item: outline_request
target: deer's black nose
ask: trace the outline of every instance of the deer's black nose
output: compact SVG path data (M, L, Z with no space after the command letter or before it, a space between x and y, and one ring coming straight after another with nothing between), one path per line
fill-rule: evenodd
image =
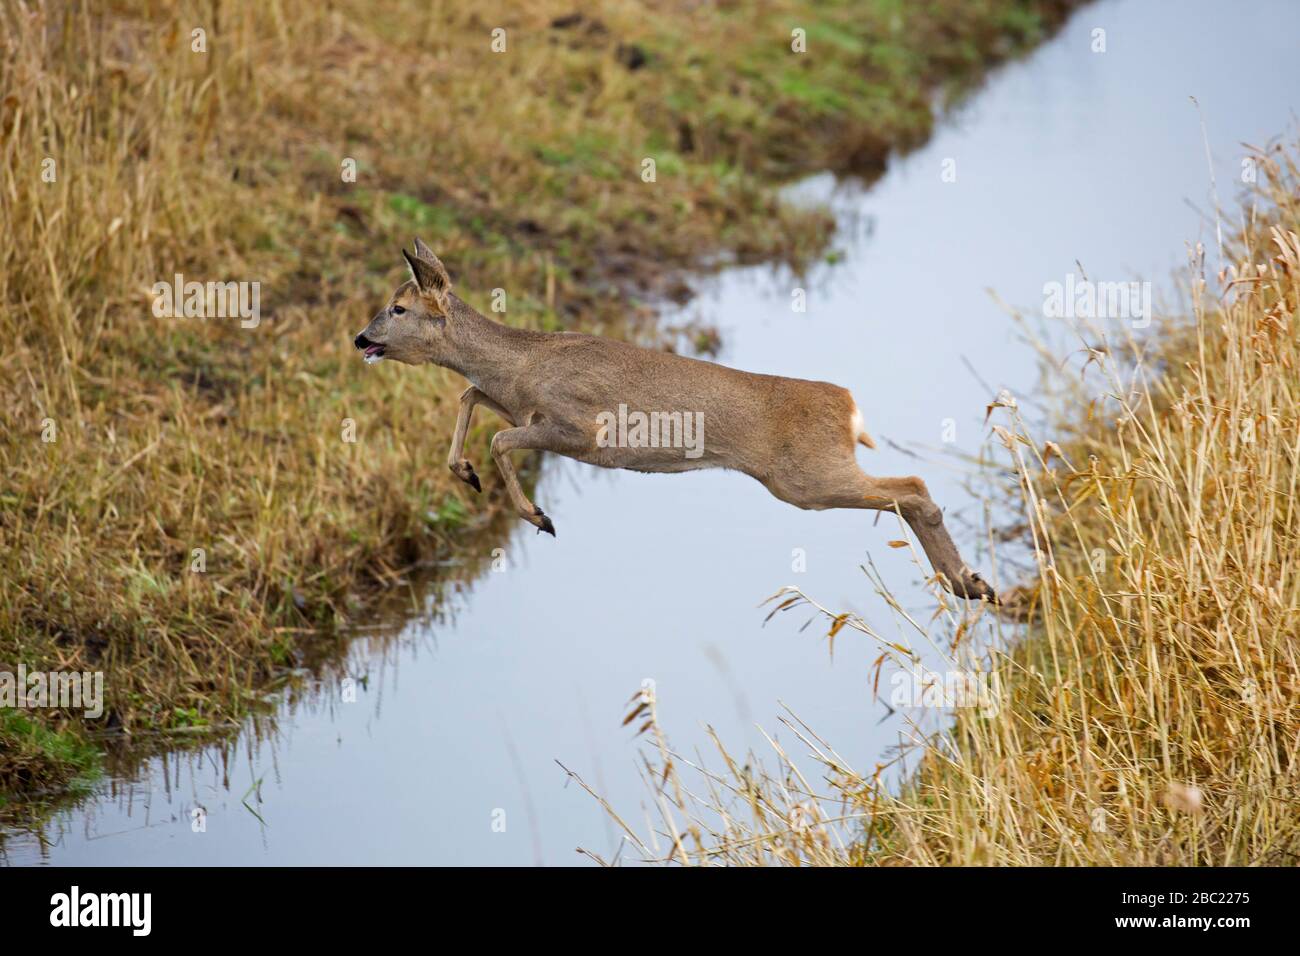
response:
M354 341L355 347L360 350L364 350L374 344L362 334L357 335Z

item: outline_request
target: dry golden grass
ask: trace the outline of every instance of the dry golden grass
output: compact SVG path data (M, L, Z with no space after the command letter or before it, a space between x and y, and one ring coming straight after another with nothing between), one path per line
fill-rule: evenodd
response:
M1039 38L1071 4L1065 0L843 4L602 3L572 22L568 3L266 2L27 2L0 7L0 474L0 664L105 670L109 706L102 730L139 735L229 725L244 712L247 693L308 655L307 636L334 629L405 567L467 541L465 515L490 513L499 495L473 501L442 465L459 384L451 374L363 367L349 341L401 277L400 245L418 233L444 257L464 298L486 311L492 288L507 289L510 323L616 332L652 314L647 299L680 291L679 271L708 257L806 260L825 244L830 218L779 202L778 180L814 168L876 168L889 147L922 140L931 126L931 91ZM262 324L249 331L233 320L154 319L151 287L177 273L202 281L260 281ZM790 22L807 23L813 55L796 59L788 50ZM484 458L491 416L478 416L470 456ZM506 28L508 53L491 52L491 29ZM657 182L640 180L644 156L657 157ZM193 549L206 549L206 573L191 573ZM71 715L43 714L40 719L76 731ZM357 160L357 182L342 181L343 159ZM192 29L206 29L206 52L193 51ZM344 420L356 422L356 443L342 441Z
M742 865L1293 865L1300 857L1300 514L1297 492L1300 457L1300 176L1293 151L1260 157L1271 177L1215 276L1216 250L1201 253L1188 270L1188 319L1138 339L1099 327L1086 334L1089 377L1081 383L1077 361L1063 379L1051 440L1033 434L1011 404L994 430L1019 482L1008 490L1018 500L1038 570L1017 596L1024 634L978 611L974 619L949 611L931 626L908 625L943 654L947 668L991 672L995 708L959 707L951 724L937 733L916 726L913 769L901 789L884 785L884 767L857 773L793 716L783 722L819 769L811 781L776 742L776 770L765 773L754 758L734 759L715 738L723 766L708 771L671 750L659 733L653 700L636 698L634 713L657 743L646 769L662 819L654 834L627 833L646 859ZM863 621L822 611L837 630L877 640L896 666L908 665L912 651L885 643ZM803 594L780 594L780 608L812 604Z

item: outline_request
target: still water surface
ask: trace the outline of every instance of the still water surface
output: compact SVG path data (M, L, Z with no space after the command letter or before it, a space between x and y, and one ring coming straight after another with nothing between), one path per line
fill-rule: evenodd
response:
M754 724L776 731L784 702L859 769L870 770L906 728L869 694L870 640L844 634L829 660L819 625L798 631L805 617L783 616L764 626L760 600L790 582L837 610L856 611L886 637L901 633L859 568L869 555L908 609L925 619L935 607L907 553L886 547L898 528L865 512L805 513L781 504L750 478L724 472L644 477L549 459L534 498L556 522L559 538L538 537L522 524L505 549L505 570L486 573L444 603L439 614L412 619L396 641L357 640L348 672L366 679L354 704L328 692L286 709L274 736L245 739L223 766L218 751L151 761L134 781L118 780L49 829L45 846L22 834L8 842L9 862L69 864L572 864L580 845L610 858L618 838L594 800L567 781L556 760L578 772L630 819L641 820L646 791L637 773L638 741L620 723L626 701L648 678L655 682L663 725L679 750L704 747L706 722L735 750L766 750ZM1203 109L1222 204L1234 211L1244 149L1291 128L1300 99L1300 3L1110 0L1081 9L1058 36L1025 60L1002 69L918 151L895 162L884 178L864 192L819 176L797 191L840 212L842 260L809 277L807 313L791 311L791 279L764 268L734 269L711 281L674 322L697 316L721 328L721 361L750 370L834 381L851 388L881 449L859 453L865 469L881 476L921 472L952 521L977 527L983 518L952 452L975 453L985 440L984 409L995 391L1033 392L1036 359L987 290L1033 313L1042 310L1043 286L1079 269L1099 280L1151 279L1166 289L1189 241L1214 245L1210 180L1194 95ZM987 573L990 561L965 534L967 553ZM205 807L207 832L192 832L190 810ZM956 427L956 442L940 452L946 419ZM1095 28L1106 30L1106 53L1092 52ZM806 554L806 572L792 571L795 548ZM414 374L380 365L377 375Z

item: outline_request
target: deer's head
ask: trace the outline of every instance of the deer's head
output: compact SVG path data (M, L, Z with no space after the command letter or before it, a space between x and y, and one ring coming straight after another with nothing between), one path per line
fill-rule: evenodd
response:
M354 340L355 347L362 351L368 364L387 359L413 365L428 363L444 364L451 347L447 337L447 324L451 309L451 283L444 265L421 240L416 238L414 256L403 248L402 252L413 277L398 287L384 308L375 314L365 328Z

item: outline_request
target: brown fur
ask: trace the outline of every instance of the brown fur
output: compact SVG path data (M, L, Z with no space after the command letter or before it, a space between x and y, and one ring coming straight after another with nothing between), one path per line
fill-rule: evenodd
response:
M860 471L854 455L857 442L873 448L849 391L834 384L743 372L713 363L589 335L518 330L489 320L454 295L445 267L418 238L415 255L402 251L413 273L356 339L358 349L382 349L382 357L413 365L431 362L458 372L472 384L463 395L447 465L456 475L479 490L479 478L462 453L473 407L484 404L512 426L494 435L491 450L514 506L524 520L554 535L552 521L523 494L509 456L516 449L542 449L602 467L652 472L673 472L715 467L738 470L762 482L777 498L806 509L849 508L897 511L910 524L943 584L961 597L995 599L992 589L962 561L921 478L875 478ZM614 413L622 403L630 411L702 415L703 437L700 457L686 457L682 447L603 447L600 415Z

